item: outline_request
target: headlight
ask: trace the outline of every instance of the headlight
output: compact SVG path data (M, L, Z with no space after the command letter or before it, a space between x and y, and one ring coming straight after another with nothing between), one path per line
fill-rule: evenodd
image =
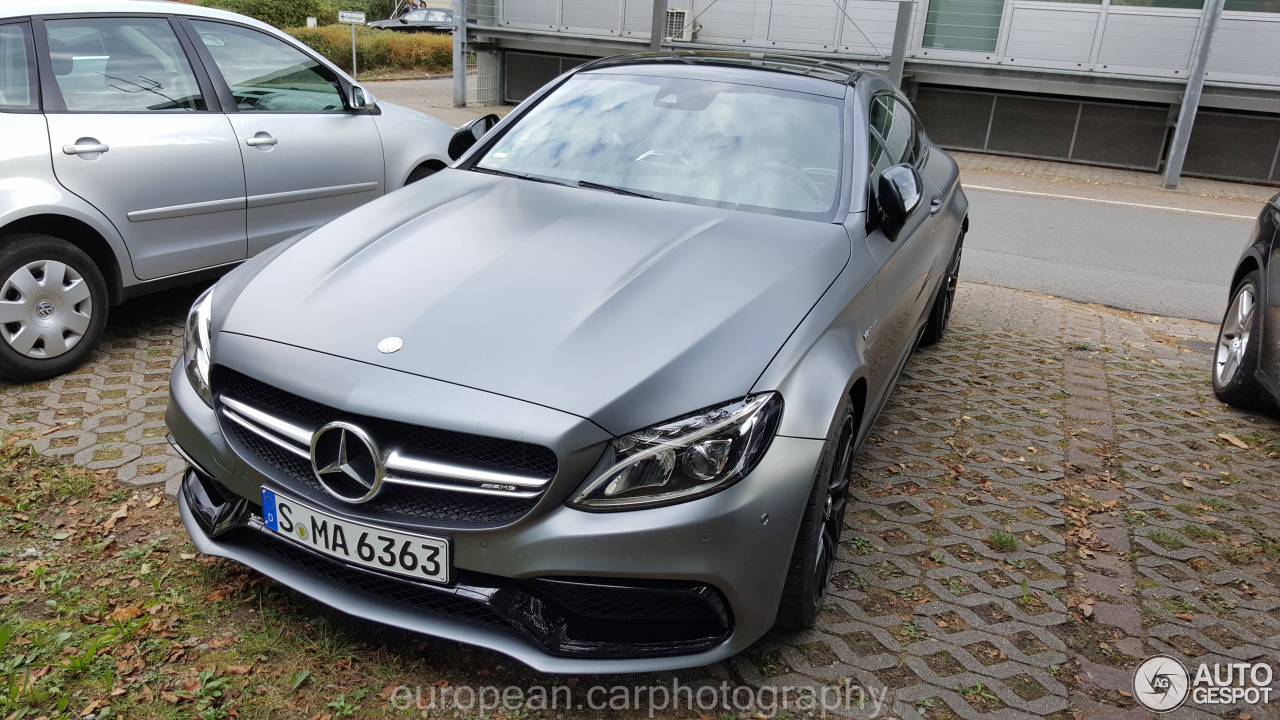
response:
M212 295L215 288L211 287L197 298L188 314L185 331L184 348L184 364L187 377L199 396L212 408L213 402L209 384L211 307Z
M589 511L612 511L653 507L687 501L723 490L750 473L767 449L776 431L782 408L782 397L775 392L753 396L618 438L611 442L603 457L579 493L569 502L570 506Z

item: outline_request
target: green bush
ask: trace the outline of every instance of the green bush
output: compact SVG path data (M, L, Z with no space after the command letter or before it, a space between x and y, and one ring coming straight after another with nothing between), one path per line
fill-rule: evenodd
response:
M448 72L452 66L452 36L427 33L403 33L356 27L356 51L359 71L416 70L431 72ZM295 27L285 31L346 71L351 72L351 32L346 26L326 26L317 28Z
M392 14L396 0L198 0L199 5L223 9L249 16L280 28L305 26L307 17L316 17L319 25L331 25L336 23L338 11L343 10L365 12L368 20L386 19Z

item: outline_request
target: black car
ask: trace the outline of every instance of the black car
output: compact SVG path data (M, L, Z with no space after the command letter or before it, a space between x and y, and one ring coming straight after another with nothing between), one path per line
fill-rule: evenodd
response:
M453 17L450 11L442 9L420 9L406 13L398 18L369 22L369 27L380 29L407 32L424 32L451 33L453 29Z
M1280 194L1270 200L1260 214L1250 241L1237 265L1231 284L1230 303L1222 321L1214 359L1212 378L1215 394L1224 402L1246 409L1280 405L1280 273L1269 265L1272 258L1280 261L1280 245L1277 241L1277 229L1280 224Z

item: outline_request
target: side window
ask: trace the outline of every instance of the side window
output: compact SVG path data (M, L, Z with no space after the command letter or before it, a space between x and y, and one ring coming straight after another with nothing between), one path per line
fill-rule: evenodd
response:
M36 108L34 69L29 25L25 23L0 25L0 111L9 110L27 110Z
M450 21L450 14L441 10L431 10L428 14L428 21L433 22L446 22Z
M46 21L51 63L57 86L69 111L90 112L190 111L205 110L206 106L189 63L168 21L162 18L88 18Z
M419 10L410 13L404 16L409 22L421 22L427 20L428 12L424 10Z
M876 178L884 169L897 164L915 162L920 138L914 120L909 110L891 95L883 94L873 98L870 110L870 155L869 170L871 178Z
M229 86L241 111L256 112L346 112L341 86L335 74L326 67L285 42L258 31L224 23L193 20L192 24L212 56L216 65Z

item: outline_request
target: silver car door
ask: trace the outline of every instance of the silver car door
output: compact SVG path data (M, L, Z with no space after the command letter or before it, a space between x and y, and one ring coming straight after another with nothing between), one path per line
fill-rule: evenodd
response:
M44 21L44 36L37 31L45 68L45 101L54 172L61 185L95 206L116 226L126 243L136 277L144 280L244 260L246 253L244 175L236 136L223 113L209 111L204 92L169 20L157 17L88 17Z
M227 114L241 144L248 200L248 248L251 256L294 234L326 222L381 195L384 188L384 163L382 143L372 115L349 111L339 79L327 66L279 38L240 25L192 19L191 24L221 75L215 82L225 81L237 107Z
M886 223L872 218L867 236L868 248L881 267L877 282L877 292L881 305L881 315L875 332L879 335L889 374L897 372L899 364L912 349L928 301L927 292L934 256L927 239L930 199L926 196L899 227L886 227ZM891 93L879 93L872 100L869 115L869 189L877 194L880 175L887 168L903 163L913 163L918 152L918 135L909 112ZM870 213L878 213L878 203L870 202Z

